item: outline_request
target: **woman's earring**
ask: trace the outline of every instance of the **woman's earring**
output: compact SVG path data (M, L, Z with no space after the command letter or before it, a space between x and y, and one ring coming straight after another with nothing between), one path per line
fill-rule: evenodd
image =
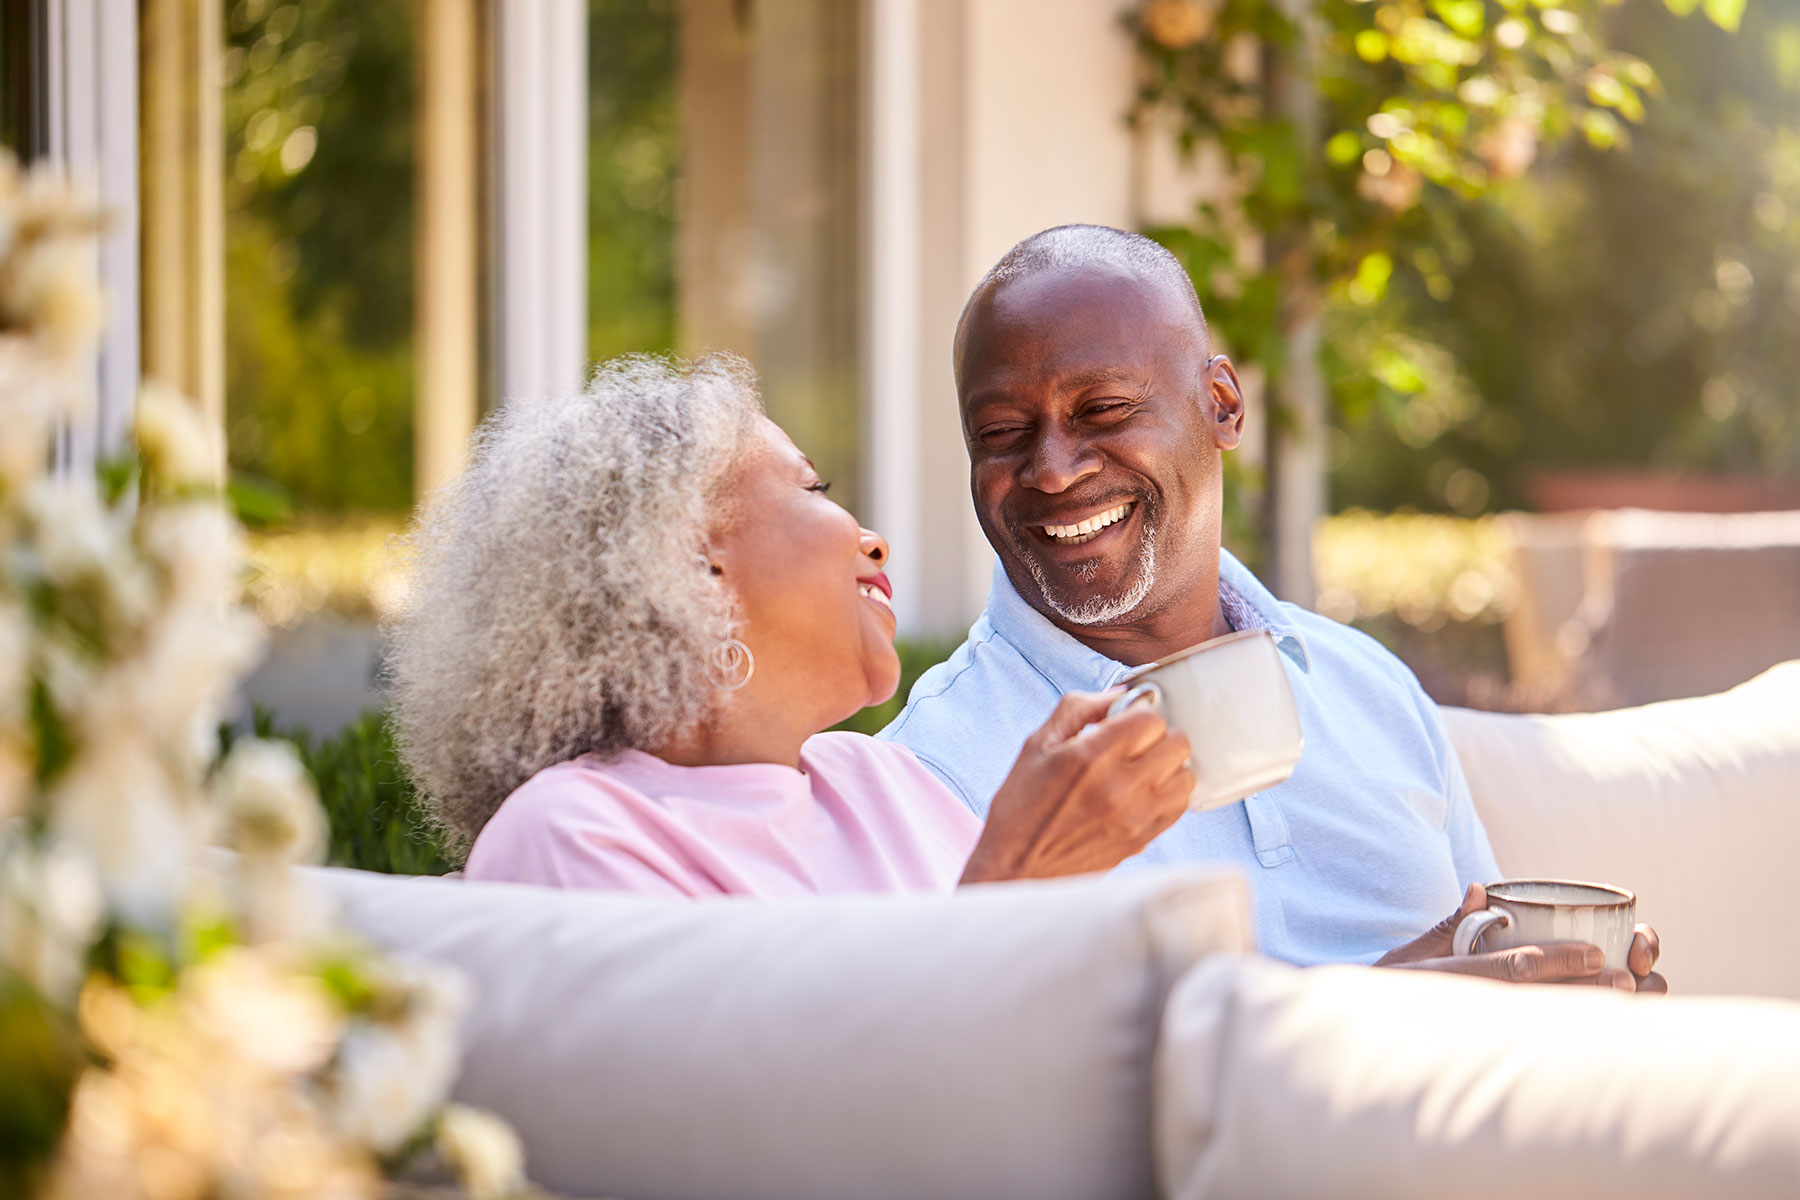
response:
M714 653L713 662L717 686L721 691L736 691L745 686L754 674L755 666L754 657L749 647L742 641L734 637L719 644Z

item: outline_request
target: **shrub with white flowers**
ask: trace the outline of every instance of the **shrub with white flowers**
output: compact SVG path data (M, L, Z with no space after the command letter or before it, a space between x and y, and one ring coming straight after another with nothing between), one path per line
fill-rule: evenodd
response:
M44 1199L362 1198L382 1194L384 1169L435 1142L472 1194L492 1200L527 1194L517 1140L494 1118L444 1103L455 1074L460 982L437 970L392 962L335 930L293 867L322 855L326 830L309 777L286 743L243 739L219 762L217 726L227 698L258 653L262 626L242 604L240 530L222 504L223 447L217 430L179 394L147 385L137 405L133 455L90 475L51 470L56 435L89 412L101 303L94 266L99 214L56 175L0 158L0 798L0 1195ZM209 841L236 852L209 858Z

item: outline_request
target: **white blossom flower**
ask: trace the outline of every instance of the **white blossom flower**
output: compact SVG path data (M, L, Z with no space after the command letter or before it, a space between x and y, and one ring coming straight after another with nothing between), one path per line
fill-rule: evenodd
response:
M311 1023L306 1004L295 1007L280 969L240 952L233 961L192 970L182 978L175 1003L142 1008L119 986L94 979L83 991L79 1007L83 1030L110 1062L84 1072L75 1092L63 1144L43 1200L166 1200L170 1197L242 1197L257 1200L371 1200L383 1193L370 1155L331 1133L290 1070L301 1060L277 1046L250 1046L246 1042L281 1043L289 1039L287 1022ZM307 1047L315 1052L330 1039L313 1037Z
M310 776L289 742L246 738L235 744L219 769L214 782L222 824L222 842L247 857L294 861L317 861L325 847L325 823Z
M93 239L74 229L49 229L30 239L18 239L0 267L0 314L11 324L26 326L43 339L47 352L56 359L75 360L87 355L97 337L104 310Z
M29 711L30 659L32 624L23 607L5 598L0 598L0 825L22 810L34 773L34 750Z
M135 425L145 484L139 496L109 505L91 480L49 477L53 432L90 411L100 299L94 268L96 213L53 169L24 170L0 153L0 521L0 966L19 972L57 1006L75 1012L97 1060L81 1069L55 1162L41 1182L42 1200L162 1200L176 1196L228 1196L272 1200L374 1200L381 1188L374 1151L391 1152L428 1127L457 1071L461 981L435 968L392 966L372 951L326 946L323 901L292 864L321 856L327 830L310 783L291 746L245 741L207 782L216 752L216 716L262 640L259 622L242 604L239 531L214 494L224 462L219 428L167 388L145 387ZM150 1002L99 970L83 979L92 946L109 921L139 932L230 928L239 946L208 950ZM523 1178L517 1140L482 1114L466 1113L439 1131L478 1195L504 1196ZM239 855L225 879L200 870L210 817ZM370 991L350 1003L317 964L345 958ZM33 687L43 687L50 715L37 711Z
M238 595L247 561L241 529L222 504L212 501L148 506L139 516L137 532L142 551L160 566L166 578L166 602L216 610L230 606Z
M219 840L239 853L234 886L243 928L252 941L310 942L324 931L326 912L320 897L289 868L294 861L318 862L326 845L326 824L310 777L289 743L251 739L236 744L214 778Z
M33 487L26 497L31 568L56 591L56 604L66 619L109 648L130 640L131 633L147 619L157 603L156 579L133 545L130 513L104 507L91 484L70 479L45 479Z
M222 433L217 424L182 394L158 383L146 382L139 392L134 423L134 433L146 478L153 491L166 493L188 487L216 486L221 480L225 458Z
M272 953L238 949L191 970L184 984L183 999L196 1025L224 1043L233 1054L280 1075L296 1076L320 1069L335 1052L344 1024L341 1010L317 978L292 970Z
M92 859L110 906L133 925L160 929L169 925L202 843L201 811L170 777L163 761L129 727L87 744L53 786L50 796L50 825L54 834Z
M67 382L46 368L41 356L28 339L0 331L0 419L7 434L0 438L0 497L20 494L33 482L45 475L50 458L47 449L55 418L66 411L73 400Z
M345 1136L380 1153L392 1152L423 1127L430 1114L445 1100L460 1063L460 1050L456 1034L467 996L459 977L438 967L414 963L384 965L388 976L379 984L374 1017L351 1024L325 1085L326 1109L331 1125Z
M152 617L141 635L136 654L104 664L103 673L66 705L85 736L101 738L122 725L139 730L162 749L185 778L195 778L214 755L218 716L236 681L253 662L262 643L262 630L251 613L237 609L198 608L191 605L168 608Z
M436 1143L445 1160L456 1169L470 1200L505 1200L526 1189L523 1148L517 1134L508 1124L492 1114L460 1104L449 1104L439 1116Z
M0 961L31 983L39 992L55 1001L67 1003L79 985L88 949L99 932L103 911L100 890L85 858L58 844L34 844L26 839L20 823L0 827Z

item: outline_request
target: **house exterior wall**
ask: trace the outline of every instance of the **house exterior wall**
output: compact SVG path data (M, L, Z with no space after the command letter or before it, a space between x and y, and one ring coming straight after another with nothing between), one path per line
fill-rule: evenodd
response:
M894 38L871 39L866 51L871 75L888 86L872 92L866 132L871 162L882 163L885 137L916 138L916 149L890 157L903 165L871 170L868 360L874 370L905 361L903 394L875 379L865 389L870 431L893 425L897 405L911 415L910 437L865 447L865 457L901 456L870 472L887 483L870 494L869 523L907 535L893 550L915 561L896 581L903 633L950 637L964 632L984 603L993 556L972 515L950 355L954 326L969 292L998 257L1024 236L1059 223L1088 222L1131 228L1136 224L1137 141L1124 118L1133 93L1135 55L1113 0L866 0L873 11L868 28L909 20L917 42L896 52ZM885 296L911 307L912 320L877 322L896 307ZM910 121L878 108L881 103L913 105ZM892 243L917 247L909 262L892 252ZM894 72L913 83L907 88L892 81Z

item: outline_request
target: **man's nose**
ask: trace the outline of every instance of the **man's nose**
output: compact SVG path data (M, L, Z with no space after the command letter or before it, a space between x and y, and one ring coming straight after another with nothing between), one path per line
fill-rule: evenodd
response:
M1039 438L1020 481L1025 485L1041 492L1058 493L1065 491L1083 479L1098 472L1099 465L1086 440L1070 432L1053 430L1045 433Z

